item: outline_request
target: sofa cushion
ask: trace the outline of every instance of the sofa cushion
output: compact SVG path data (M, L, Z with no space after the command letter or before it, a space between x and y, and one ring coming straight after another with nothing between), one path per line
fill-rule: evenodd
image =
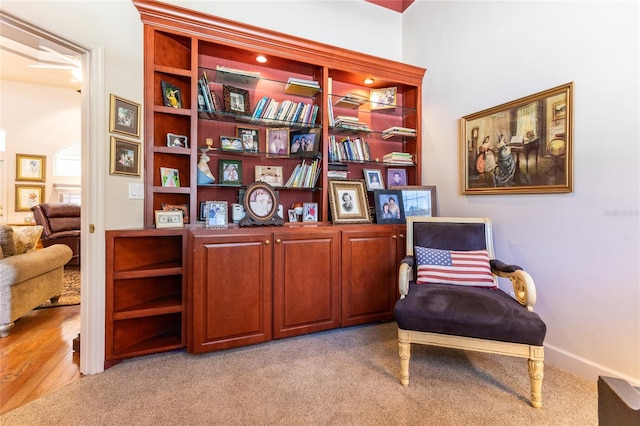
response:
M16 249L14 237L14 232L11 226L4 225L0 225L0 245L2 248L3 254L5 257L12 256L16 254Z
M457 251L443 250L416 246L414 250L417 263L417 284L439 283L492 288L498 288L492 274L487 250Z
M395 318L400 329L461 336L542 346L546 332L546 326L537 313L531 312L503 291L474 287L467 287L445 284L420 285L410 282L408 296L397 301L394 310Z
M12 226L16 249L16 255L34 251L37 245L43 230L43 227L39 225L33 226Z

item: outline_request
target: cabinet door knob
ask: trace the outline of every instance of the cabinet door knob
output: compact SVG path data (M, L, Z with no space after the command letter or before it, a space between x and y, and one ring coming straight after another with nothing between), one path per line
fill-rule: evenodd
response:
M265 245L269 245L270 244L270 240L265 240Z
M399 236L402 240L404 238L404 234L400 233L402 234L399 234Z
M397 237L398 236L394 235L393 234L392 239L396 239Z
M278 244L281 243L281 239L276 239L276 243Z

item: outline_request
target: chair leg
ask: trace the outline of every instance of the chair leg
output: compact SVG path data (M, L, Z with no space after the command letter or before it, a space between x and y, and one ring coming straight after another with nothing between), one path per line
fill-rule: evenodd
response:
M541 408L542 402L542 397L541 393L543 376L544 376L544 352L542 347L530 347L530 354L528 364L528 368L531 386L531 405L535 408Z
M2 324L0 324L0 338L7 337L14 326L15 325L14 322L10 322L12 323Z
M400 381L403 386L408 386L409 382L409 366L410 356L411 344L405 341L399 339L398 344L400 360Z

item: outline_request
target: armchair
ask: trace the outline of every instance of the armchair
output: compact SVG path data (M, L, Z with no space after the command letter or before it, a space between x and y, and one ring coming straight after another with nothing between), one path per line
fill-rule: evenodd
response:
M75 204L61 203L43 203L32 207L34 218L37 224L43 226L43 231L41 237L41 241L44 248L55 244L64 244L68 246L72 249L73 255L67 265L80 265L80 217L81 207Z
M533 310L536 299L535 286L532 277L518 266L506 264L494 258L492 230L490 218L407 217L406 255L399 268L399 284L400 298L393 309L398 327L398 340L400 360L400 383L406 387L409 382L410 347L413 343L492 353L527 358L531 389L531 406L540 409L544 354L543 343L547 326ZM513 283L514 298L498 288L497 276L509 278Z

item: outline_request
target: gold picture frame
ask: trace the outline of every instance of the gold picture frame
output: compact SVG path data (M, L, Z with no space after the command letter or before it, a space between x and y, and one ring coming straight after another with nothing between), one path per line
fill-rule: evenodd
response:
M33 206L37 205L43 202L44 198L44 185L20 185L18 183L15 187L15 212L29 212Z
M356 180L329 180L329 196L332 220L333 224L358 224L371 222L368 200L366 193L365 182L363 178Z
M494 194L568 193L573 191L573 81L544 91L466 116L461 118L461 193L465 195Z
M16 154L16 181L45 182L46 174L46 155Z
M370 103L370 110L375 110L394 109L397 105L397 87L388 87L390 88L373 89L370 91L370 95L369 99Z
M137 103L124 99L113 94L110 94L110 132L123 134L136 138L140 136L140 111L141 105Z
M140 176L140 143L111 136L110 174L113 175Z

